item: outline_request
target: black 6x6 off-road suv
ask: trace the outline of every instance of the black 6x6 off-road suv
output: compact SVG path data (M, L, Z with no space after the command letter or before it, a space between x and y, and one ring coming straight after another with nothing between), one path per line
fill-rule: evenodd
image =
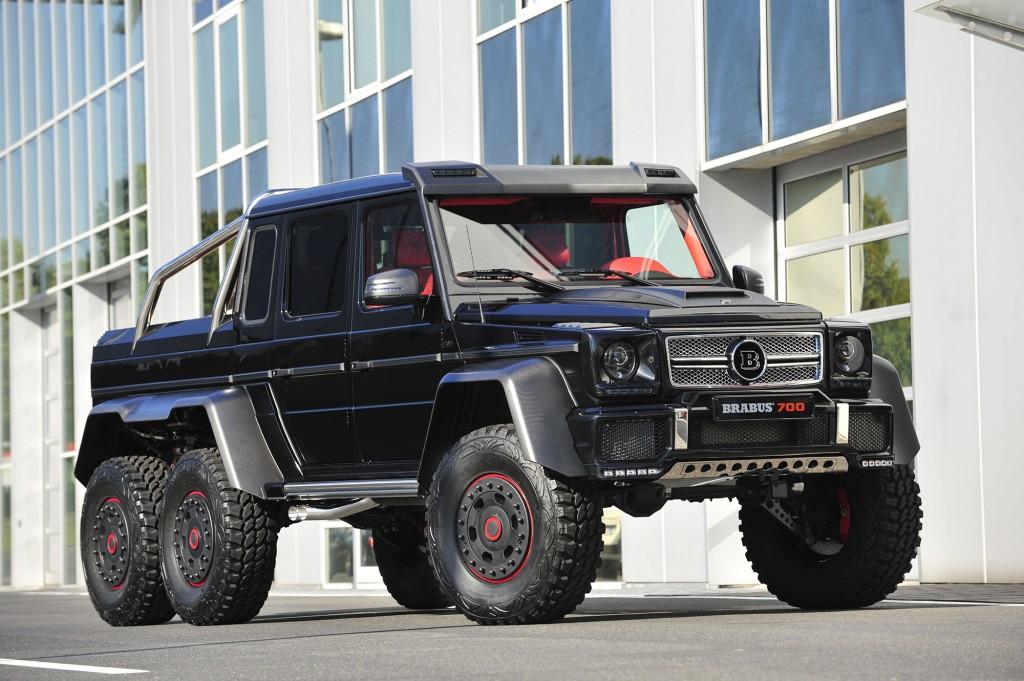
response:
M341 519L372 532L380 571L393 597L409 608L455 607L480 623L545 623L571 613L591 588L602 547L602 508L613 504L631 515L650 516L672 499L738 498L746 553L765 585L782 600L805 609L867 606L890 594L908 570L919 539L920 503L911 463L919 448L896 370L872 352L871 331L863 324L822 319L817 310L765 298L760 275L744 266L727 271L695 201L695 186L676 168L646 163L623 167L489 167L453 162L407 165L402 172L301 190L271 192L254 201L244 216L156 271L134 328L107 332L93 350L92 389L95 402L83 436L75 475L86 485L80 542L89 592L102 618L115 625L158 623L178 614L192 624L240 623L257 615L271 586L279 528L306 519ZM233 246L209 317L152 324L154 307L165 280L232 241Z

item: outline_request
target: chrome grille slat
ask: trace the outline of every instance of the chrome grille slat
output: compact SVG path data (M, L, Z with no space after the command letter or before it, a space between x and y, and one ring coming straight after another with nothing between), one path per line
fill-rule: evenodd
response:
M665 344L669 359L671 384L678 388L705 388L749 386L761 387L817 384L823 379L823 334L816 331L790 332L737 331L711 334L682 334L666 336ZM767 367L763 377L748 384L742 382L731 375L727 363L727 351L732 342L749 337L761 344L766 353Z

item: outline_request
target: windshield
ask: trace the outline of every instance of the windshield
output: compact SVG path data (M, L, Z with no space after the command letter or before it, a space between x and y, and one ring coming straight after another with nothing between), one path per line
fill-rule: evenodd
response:
M528 273L539 279L561 283L592 280L596 274L606 283L632 283L605 271L621 272L637 278L670 284L677 280L712 279L715 273L703 244L683 203L679 200L647 197L559 196L510 196L441 198L438 203L454 270L460 282L469 284L473 278L467 273L503 269Z

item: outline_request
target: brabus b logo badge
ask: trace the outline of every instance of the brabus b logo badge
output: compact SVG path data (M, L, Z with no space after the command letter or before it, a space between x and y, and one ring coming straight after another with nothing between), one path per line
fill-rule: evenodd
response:
M728 356L728 362L730 373L739 380L745 383L750 383L762 377L767 367L766 353L759 343L751 339L740 339L729 347Z

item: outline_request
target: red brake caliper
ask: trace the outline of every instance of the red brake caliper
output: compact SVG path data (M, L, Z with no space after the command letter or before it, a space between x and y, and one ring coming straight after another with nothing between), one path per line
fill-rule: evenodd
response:
M838 485L836 491L836 497L839 508L840 517L839 518L839 541L844 544L848 542L851 518L850 517L850 507L848 495L843 485Z

